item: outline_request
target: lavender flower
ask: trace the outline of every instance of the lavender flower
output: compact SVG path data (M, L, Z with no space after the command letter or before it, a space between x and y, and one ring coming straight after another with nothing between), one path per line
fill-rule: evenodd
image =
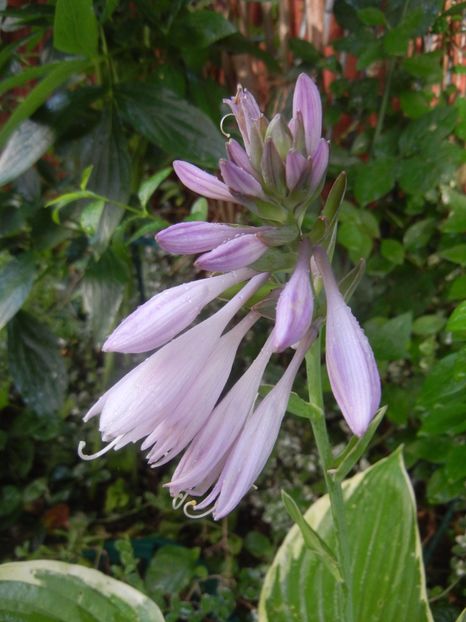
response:
M328 142L321 138L322 126L322 110L320 96L314 83L306 74L301 74L298 79L293 98L293 117L288 125L279 113L269 122L261 112L253 96L240 86L235 97L225 101L235 118L244 144L244 150L234 138L227 143L227 160L220 160L221 180L188 163L178 161L174 163L175 171L182 182L193 191L211 198L236 202L246 206L263 219L284 223L290 214L299 209L300 214L312 204L323 184L329 156Z
M375 414L380 402L381 392L380 379L373 353L366 337L340 293L324 250L317 247L314 251L315 260L322 276L327 300L326 343L326 359L327 369L333 393L342 412L350 428L355 435L362 436Z
M300 250L298 258L293 274L281 293L277 303L274 336L274 350L280 352L301 340L310 327L313 313L313 297L310 280L310 260L311 254L310 245L307 240L303 240L300 245Z
M235 117L245 148L232 138L226 145L228 159L219 161L222 180L186 162L175 161L174 170L187 187L210 198L241 203L261 218L265 225L255 227L197 222L178 223L156 235L160 247L171 253L200 254L194 264L200 269L224 274L190 282L159 293L127 317L106 340L103 349L124 352L145 352L159 348L100 397L83 419L99 416L99 428L106 447L92 456L84 456L82 442L77 450L85 460L139 441L151 467L161 466L184 451L168 486L176 507L183 505L188 516L192 506L221 519L234 508L256 480L272 451L287 405L294 379L310 344L324 321L321 302L314 307L312 281L322 276L327 302L327 366L332 389L351 430L358 436L364 433L380 401L380 382L372 352L363 333L340 294L324 251L310 242L319 238L319 222L309 234L302 231L304 213L315 201L325 179L329 153L328 144L322 137L322 112L319 94L312 80L301 73L293 97L293 117L288 124L279 113L268 123L251 94L239 87L236 96L226 102ZM256 358L232 388L222 397L240 342L261 316L275 319L275 326ZM297 350L279 382L256 407L259 387L271 356L293 345ZM246 302L267 284L269 273L256 274L263 263L268 271L281 273L266 289L271 292L228 331L227 327ZM210 301L245 280L243 288L216 313L185 331ZM187 500L188 496L205 498L198 503ZM283 274L291 274L282 288Z

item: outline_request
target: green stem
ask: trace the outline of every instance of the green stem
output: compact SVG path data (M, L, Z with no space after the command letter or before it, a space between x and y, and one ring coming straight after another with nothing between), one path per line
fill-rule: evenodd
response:
M389 96L390 92L394 69L395 69L396 59L392 58L389 62L388 67L387 78L385 84L383 96L377 120L376 128L374 134L372 145L372 154L380 137L382 131L386 113L387 109Z
M341 483L333 474L330 468L332 454L324 415L321 373L321 335L315 341L306 356L306 365L309 399L315 406L310 413L310 419L322 469L329 497L332 516L337 544L337 555L343 580L342 589L342 609L344 622L354 622L353 596L352 585L351 560L343 494Z

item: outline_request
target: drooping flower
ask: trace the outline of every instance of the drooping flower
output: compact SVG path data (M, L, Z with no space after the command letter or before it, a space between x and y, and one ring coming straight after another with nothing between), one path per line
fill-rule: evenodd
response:
M327 302L326 329L326 363L333 394L350 428L355 435L362 436L376 412L380 402L381 392L380 379L375 359L367 338L341 295L326 254L322 248L316 248L313 253L324 284Z

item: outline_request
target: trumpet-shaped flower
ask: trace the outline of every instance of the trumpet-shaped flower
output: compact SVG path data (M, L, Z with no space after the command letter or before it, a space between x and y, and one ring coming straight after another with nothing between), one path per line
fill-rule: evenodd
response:
M375 414L380 402L381 392L380 379L373 353L366 336L344 300L339 290L324 250L317 247L314 252L315 260L324 284L327 302L326 337L326 363L333 394L350 428L355 435L362 436Z
M245 269L223 275L190 282L163 291L153 297L129 315L113 332L104 343L102 350L132 353L139 353L152 350L168 342L193 322L205 305L212 301L228 288L252 277L255 273L251 270Z
M221 272L226 272L248 266L261 257L267 251L268 247L256 234L243 234L218 246L209 252L202 255L196 260L195 265L203 270Z
M230 225L217 223L199 222L195 221L193 222L184 222L173 225L161 231L155 236L158 243L165 251L175 254L193 254L202 253L211 250L223 243L243 234L248 233L255 232L257 228L251 227L238 227Z

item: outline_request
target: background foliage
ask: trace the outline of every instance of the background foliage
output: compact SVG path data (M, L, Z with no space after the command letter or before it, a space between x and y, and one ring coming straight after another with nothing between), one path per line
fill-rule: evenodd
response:
M160 486L170 470L147 470L134 447L89 464L77 460L76 445L83 437L97 449L98 433L83 427L79 417L110 382L131 366L134 358L99 354L99 346L117 321L156 290L193 276L189 260L164 256L152 238L160 228L183 219L245 220L240 208L199 199L183 190L172 173L170 162L177 157L214 169L224 147L219 128L222 97L232 95L239 79L257 95L269 114L288 107L292 83L301 70L315 76L323 93L326 135L331 139L330 182L343 168L349 173L349 187L338 234L337 270L343 273L362 257L367 260L366 275L351 304L366 327L381 370L388 413L368 455L372 463L402 444L415 492L430 595L436 621L456 620L465 594L460 580L465 571L466 381L466 232L465 166L466 112L461 48L464 3L443 4L440 0L393 0L383 5L376 0L335 0L330 42L309 28L305 37L297 27L301 3L239 3L134 0L57 0L57 2L0 2L3 42L0 52L2 114L0 172L0 457L4 466L0 479L0 541L5 561L51 558L100 568L146 593L158 603L168 620L252 620L264 574L291 522L278 495L281 487L291 492L303 510L322 492L311 435L301 420L290 415L259 487L229 520L188 522L174 510ZM336 444L348 436L332 401L328 400L329 425ZM249 342L243 366L259 345ZM272 383L281 372L278 363L266 379Z

